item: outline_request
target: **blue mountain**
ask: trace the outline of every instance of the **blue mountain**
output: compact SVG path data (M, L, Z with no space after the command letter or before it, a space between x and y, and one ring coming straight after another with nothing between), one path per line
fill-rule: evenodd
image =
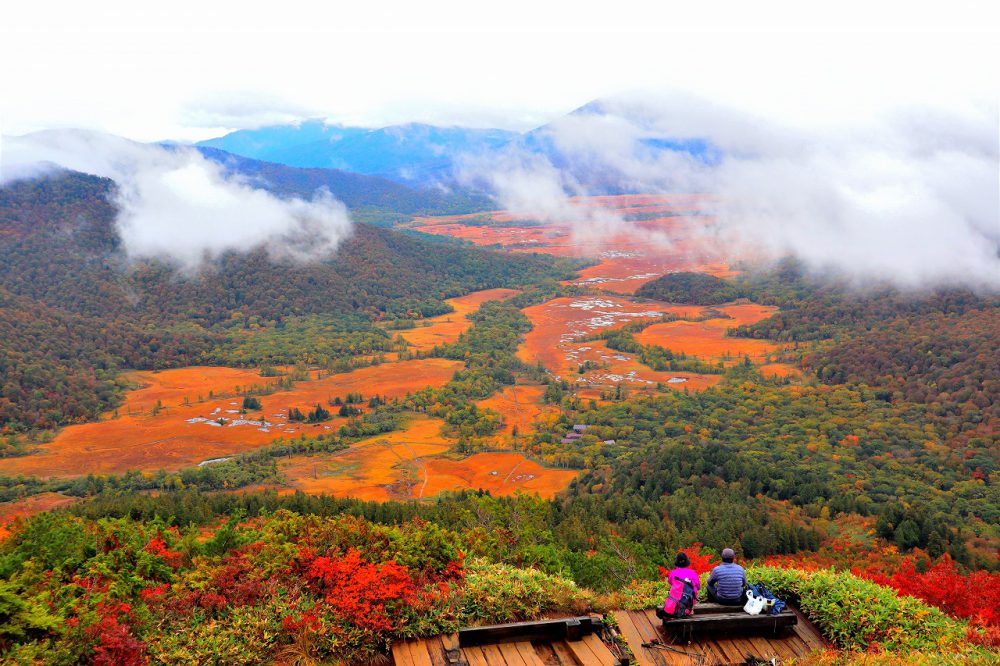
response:
M298 167L333 169L383 177L405 183L424 183L439 180L439 176L448 173L458 155L496 151L518 137L517 133L496 129L480 129L456 127L442 127L415 123L371 129L326 124L322 121L310 121L295 125L286 125L239 131L211 140L200 142L197 146L216 148L241 156Z
M390 213L406 215L417 214L457 214L490 208L491 202L488 198L458 189L428 188L412 186L381 177L326 168L298 167L244 157L211 147L197 147L204 156L222 165L229 173L237 173L249 179L254 185L282 196L296 196L308 199L313 197L318 190L325 189L357 214L361 211Z
M403 184L421 187L439 184L451 185L456 179L456 166L461 156L484 156L510 150L544 155L557 167L571 173L576 180L595 192L615 193L633 190L636 184L619 181L615 173L599 160L581 160L579 155L565 153L554 140L561 118L528 132L518 133L504 130L438 126L415 123L372 129L328 124L321 120L238 131L197 144L201 147L220 149L239 156L296 167L329 169L381 177ZM632 148L635 159L652 159L661 151L684 153L709 167L721 162L722 152L705 137L668 137L657 133L653 122L640 107L596 100L573 111L570 116L619 116L646 134Z

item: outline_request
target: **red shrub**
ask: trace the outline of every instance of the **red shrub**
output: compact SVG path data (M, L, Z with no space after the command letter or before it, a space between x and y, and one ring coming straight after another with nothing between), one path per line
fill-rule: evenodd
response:
M100 620L86 629L86 633L95 641L93 663L98 666L140 666L146 663L146 644L132 635L128 622L131 616L131 605L111 602L99 604L98 609Z
M253 605L270 590L269 582L262 579L259 569L249 558L245 552L228 555L223 562L221 567L214 575L212 581L215 589L231 603L237 605Z
M140 596L144 601L149 602L162 599L170 589L170 583L163 583L159 585L147 587L140 590Z
M225 596L210 592L201 594L197 599L196 602L198 606L206 610L214 612L218 611L226 606L227 600Z
M1000 626L1000 573L976 571L964 576L957 571L955 563L948 555L944 555L924 572L919 574L912 558L905 558L900 567L891 577L869 571L859 572L864 576L896 589L899 593L914 596L954 616L973 620L984 626Z
M144 549L144 551L159 557L169 566L176 569L182 565L183 557L182 552L170 550L167 546L165 541L162 537L158 536L150 541Z
M968 625L966 633L967 640L973 644L991 648L1000 648L1000 626L979 626L973 621Z
M688 556L690 563L689 567L700 574L709 572L715 566L720 562L711 552L703 555L703 544L699 542L695 542L688 548L680 549ZM661 577L665 579L670 570L660 566Z
M407 569L391 560L380 564L374 564L364 561L358 551L351 549L343 557L317 557L308 567L305 576L315 590L325 595L325 603L339 616L355 626L377 632L391 630L394 625L386 606L407 605L416 601L416 587Z
M291 632L314 632L319 631L321 627L321 623L316 611L316 606L310 610L306 611L296 618L295 616L287 616L282 619L282 625L285 630Z
M146 644L132 635L128 625L122 624L112 617L106 617L97 625L93 627L98 635L98 642L94 649L93 663L97 666L139 666L146 663Z

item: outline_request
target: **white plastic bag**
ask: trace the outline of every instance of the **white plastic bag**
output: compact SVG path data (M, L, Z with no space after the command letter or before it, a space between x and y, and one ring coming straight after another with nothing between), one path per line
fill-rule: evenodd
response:
M744 611L752 615L760 614L765 605L766 601L763 597L754 594L753 590L747 590L746 593L748 600L744 606Z

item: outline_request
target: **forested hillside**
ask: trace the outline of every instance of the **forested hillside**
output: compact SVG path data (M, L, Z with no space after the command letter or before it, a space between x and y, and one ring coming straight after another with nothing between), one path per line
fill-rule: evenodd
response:
M384 215L399 217L414 214L446 214L465 213L492 207L492 201L484 196L429 188L419 189L381 177L328 168L288 166L284 164L252 159L211 147L200 147L202 154L224 166L229 171L250 178L252 182L281 196L296 196L309 199L322 187L357 214L380 212Z
M920 419L935 430L951 452L952 466L983 479L1000 468L997 451L1000 446L1000 356L997 352L1000 335L1000 298L959 289L939 289L905 292L887 285L873 285L863 288L806 274L798 263L787 259L774 270L754 273L732 280L682 273L666 275L643 286L636 294L679 303L713 304L741 297L780 307L780 311L759 323L733 327L733 335L793 343L798 350L798 361L820 381L829 384L864 385L876 399L893 404L892 411L920 412Z
M714 276L702 273L679 272L666 274L641 286L636 292L636 296L673 303L705 305L715 305L731 301L740 297L740 292L733 284Z
M91 418L111 404L116 390L111 380L121 368L163 368L196 363L211 348L214 361L225 362L227 349L236 349L233 332L252 328L266 335L305 317L317 317L353 336L361 328L383 337L370 323L385 318L417 318L449 311L443 299L481 289L512 286L569 275L558 261L538 256L508 256L428 241L360 224L331 260L307 264L275 261L262 248L224 255L196 275L183 274L170 265L156 261L133 262L124 254L115 226L115 210L108 197L114 185L111 181L81 174L68 174L55 178L19 182L0 190L0 324L5 332L3 353L4 383L0 395L0 428L44 427Z

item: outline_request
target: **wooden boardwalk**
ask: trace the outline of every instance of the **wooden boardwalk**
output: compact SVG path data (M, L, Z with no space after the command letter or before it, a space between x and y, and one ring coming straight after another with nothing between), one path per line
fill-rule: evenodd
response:
M793 658L801 658L829 646L815 627L797 611L798 623L776 635L757 635L732 632L708 633L689 642L681 642L667 634L653 611L617 611L611 613L617 625L613 632L627 645L633 656L629 663L641 666L728 666L746 663L748 656L767 662L774 658L778 664ZM502 626L505 637L475 645L463 637L461 646L458 633L427 638L396 641L392 647L392 658L396 666L618 666L624 653L617 645L612 645L605 626L603 640L599 633L590 633L578 639L541 639L531 640L527 633L521 638L512 630L519 625L497 625L486 630L500 636L496 629ZM642 647L656 641L661 647ZM530 623L524 623L526 632L530 632ZM473 632L481 629L469 629L462 632Z
M745 663L748 656L767 661L774 659L779 663L792 658L801 658L816 650L823 650L827 645L819 631L797 609L798 623L784 633L772 636L734 633L730 632L694 638L691 642L677 643L663 630L661 621L656 617L654 610L640 611L619 611L611 612L618 625L618 632L629 646L635 658L633 663L643 666L723 666ZM667 648L659 647L643 648L643 643L653 643L654 639Z
M396 666L453 666L464 663L470 666L615 666L620 663L605 643L595 634L590 634L577 641L517 641L466 647L459 647L456 635L437 636L427 639L415 639L395 642L392 647L392 657Z

